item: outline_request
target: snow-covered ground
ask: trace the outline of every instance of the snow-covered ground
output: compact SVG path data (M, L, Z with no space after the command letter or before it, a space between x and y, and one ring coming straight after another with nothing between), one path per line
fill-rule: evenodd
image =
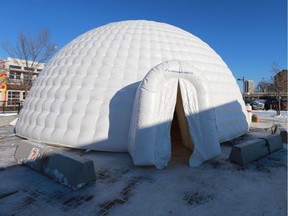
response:
M279 124L285 128L287 131L288 111L281 111L279 116L278 117L275 110L267 110L269 111L261 110L253 110L252 113L257 115L258 116L260 120L260 124L264 124L269 126L275 124ZM253 124L254 126L256 125L254 124Z
M0 117L3 116L14 116L18 114L16 112L12 112L10 113L0 113Z
M287 124L288 112L286 111L281 111L279 116L278 117L275 110L266 110L268 111L262 110L253 110L252 113L258 115L262 118L266 120L270 120L273 121L278 119L278 120L282 122L286 122Z
M222 153L220 157L211 160L196 168L189 168L188 163L189 151L181 146L175 141L172 153L172 158L167 168L159 170L153 167L138 167L133 165L131 158L128 153L110 153L91 151L82 156L91 159L94 163L97 181L75 192L26 166L17 164L13 156L16 146L21 139L13 135L13 126L0 127L0 215L42 215L89 215L107 215L116 216L120 215L181 216L191 215L214 216L230 215L237 216L249 215L282 216L287 216L287 147L243 167L229 162L229 156L233 143L225 143L221 145ZM287 128L287 112L282 112L280 117L275 117L276 111L252 111L259 116L260 123L252 123L250 132L246 135L234 140L234 144L243 142L253 135L265 136L270 133L269 128L275 123L280 123Z

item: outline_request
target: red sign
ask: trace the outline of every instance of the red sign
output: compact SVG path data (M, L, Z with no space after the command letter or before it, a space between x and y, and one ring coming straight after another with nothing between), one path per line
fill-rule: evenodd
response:
M36 159L38 156L40 149L36 148L32 148L32 149L28 158L28 160L34 160L32 161L36 160Z

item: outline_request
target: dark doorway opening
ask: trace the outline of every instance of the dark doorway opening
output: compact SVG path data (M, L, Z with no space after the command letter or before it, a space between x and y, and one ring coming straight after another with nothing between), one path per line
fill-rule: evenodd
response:
M180 88L178 83L177 98L173 119L171 125L171 129L170 133L171 139L171 159L170 163L173 164L173 163L182 164L182 163L189 164L189 159L193 151L193 145L191 137L189 132L189 128L186 116L185 115Z

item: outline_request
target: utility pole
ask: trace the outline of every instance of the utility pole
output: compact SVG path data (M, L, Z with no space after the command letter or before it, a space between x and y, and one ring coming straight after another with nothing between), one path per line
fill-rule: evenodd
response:
M236 79L239 81L242 81L243 85L243 89L242 93L244 102L245 102L245 80L244 76L241 78Z

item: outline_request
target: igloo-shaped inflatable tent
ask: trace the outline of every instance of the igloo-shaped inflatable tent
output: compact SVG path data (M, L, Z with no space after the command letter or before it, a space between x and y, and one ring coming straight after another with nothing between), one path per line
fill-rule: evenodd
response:
M220 155L220 143L237 137L247 132L249 123L243 100L235 79L227 66L218 54L200 39L188 32L168 24L150 21L138 20L140 21L125 21L112 23L92 30L79 36L59 51L50 61L34 82L22 109L16 127L16 132L18 136L45 143L75 148L119 152L128 151L137 165L154 165L159 168L165 167L170 159L171 155L171 145L170 130L174 112L177 114L183 143L186 147L193 149L189 162L190 166L198 166L204 161Z

